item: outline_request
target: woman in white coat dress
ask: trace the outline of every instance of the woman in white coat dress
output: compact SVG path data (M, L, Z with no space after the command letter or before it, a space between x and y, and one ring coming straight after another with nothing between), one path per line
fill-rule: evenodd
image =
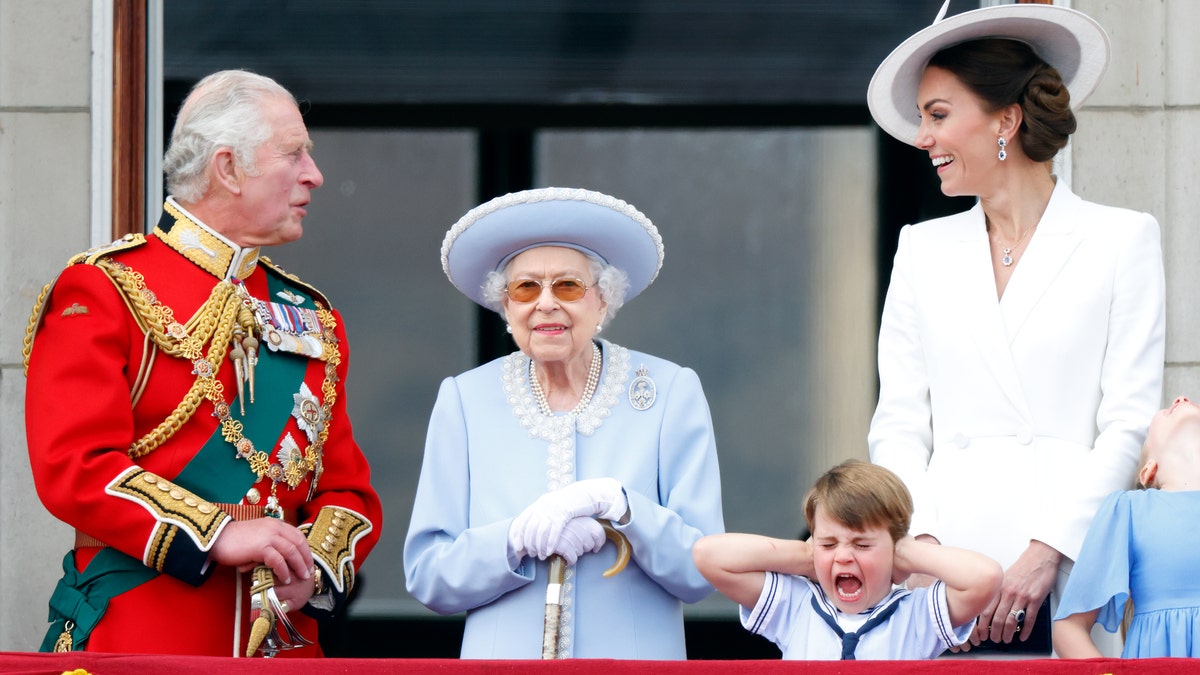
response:
M989 554L1006 569L1002 593L979 618L972 644L1023 641L1036 632L1038 610L1049 595L1056 600L1096 508L1105 494L1130 486L1149 420L1160 404L1164 355L1164 284L1159 228L1152 215L1084 202L1051 172L1050 161L1075 129L1074 109L1094 88L1108 63L1108 41L1103 29L1089 17L1064 7L1031 4L988 7L941 19L903 43L878 67L867 97L875 120L890 134L928 153L947 196L977 195L977 206L966 212L902 228L879 334L880 396L869 434L871 460L900 474L915 498L912 534ZM1048 638L1048 620L1039 627Z
M662 266L663 246L657 229L642 213L620 199L583 189L545 188L506 195L473 209L448 231L442 250L443 267L454 285L471 299L502 314L520 350L443 382L431 417L422 468L404 554L407 589L418 600L440 614L467 612L462 658L533 659L543 655L543 620L547 599L547 558L556 553L568 563L554 657L686 659L681 604L699 601L713 590L692 564L691 547L700 536L723 531L718 464L709 407L694 371L596 337L624 301L648 287ZM597 519L607 519L629 542L632 560L620 574L602 577L615 558Z

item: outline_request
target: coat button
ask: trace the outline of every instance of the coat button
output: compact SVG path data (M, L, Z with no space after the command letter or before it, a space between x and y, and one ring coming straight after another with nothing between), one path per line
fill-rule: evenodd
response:
M970 439L963 433L959 432L954 436L953 441L961 450L967 448L970 443Z
M1016 434L1017 441L1022 445L1027 445L1031 444L1034 438L1034 435L1032 431L1027 429L1023 429Z

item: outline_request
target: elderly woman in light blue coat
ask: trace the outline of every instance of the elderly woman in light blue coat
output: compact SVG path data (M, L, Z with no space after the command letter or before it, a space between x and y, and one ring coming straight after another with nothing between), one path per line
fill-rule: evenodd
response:
M682 605L702 599L713 590L693 566L690 551L697 538L723 530L718 465L709 408L695 371L597 338L622 303L648 287L661 267L664 246L657 230L645 216L624 201L587 190L548 188L506 195L473 209L449 230L442 248L443 267L453 284L474 301L500 312L520 350L443 382L430 421L421 475L404 553L407 589L421 602L441 615L467 611L462 657L486 659L528 659L541 657L547 590L547 559L556 554L567 562L555 657L685 659ZM600 522L603 518L628 541L632 559L621 573L604 578L617 553Z

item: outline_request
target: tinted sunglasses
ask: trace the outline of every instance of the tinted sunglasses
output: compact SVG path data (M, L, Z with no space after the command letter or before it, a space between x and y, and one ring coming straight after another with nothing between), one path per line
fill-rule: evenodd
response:
M582 299L590 287L585 284L581 279L573 278L559 278L551 281L549 285L553 297L562 302L574 302ZM543 288L543 283L533 279L521 279L510 282L506 288L506 293L511 300L520 303L528 303L536 301L541 295Z

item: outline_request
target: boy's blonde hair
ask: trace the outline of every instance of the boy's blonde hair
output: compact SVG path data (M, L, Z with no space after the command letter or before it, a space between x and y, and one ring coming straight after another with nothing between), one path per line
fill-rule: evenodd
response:
M819 478L806 496L804 502L805 517L811 533L813 529L816 508L819 504L831 518L856 531L862 531L869 527L885 527L895 542L908 534L913 508L912 496L898 476L886 468L853 458L835 466Z

